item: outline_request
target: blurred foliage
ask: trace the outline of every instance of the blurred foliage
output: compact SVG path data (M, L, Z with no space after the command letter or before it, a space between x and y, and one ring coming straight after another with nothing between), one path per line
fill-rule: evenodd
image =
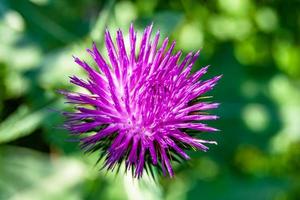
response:
M0 7L0 199L106 199L187 199L221 199L225 200L268 199L283 200L300 198L300 11L300 1L296 0L255 0L168 0L164 1L152 0L119 1L73 0L1 0ZM176 166L176 177L172 179L161 178L156 185L146 177L139 183L132 181L128 175L105 173L94 166L98 155L84 156L75 143L66 142L67 133L59 128L63 120L55 110L66 109L62 97L56 94L57 89L69 87L68 76L83 73L73 62L72 54L88 59L85 49L91 46L91 41L96 41L99 46L103 45L103 33L106 26L113 32L120 27L127 34L130 22L134 22L140 32L146 24L154 22L155 29L160 29L163 35L177 40L177 48L187 52L202 48L202 57L197 61L195 69L208 64L212 65L209 76L223 73L224 77L212 93L221 104L221 108L214 112L222 118L213 124L223 131L212 136L205 134L200 136L217 138L219 145L212 147L208 153L190 152L193 159L183 165Z

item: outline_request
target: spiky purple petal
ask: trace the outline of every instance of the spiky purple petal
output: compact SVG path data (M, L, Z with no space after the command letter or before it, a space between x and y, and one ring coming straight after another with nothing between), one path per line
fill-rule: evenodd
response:
M198 149L204 151L208 151L207 143L216 144L216 141L208 141L195 138L188 134L188 130L207 132L218 130L199 121L206 120L216 120L218 116L206 114L207 110L217 108L219 104L201 101L201 97L213 88L221 76L204 81L198 80L208 71L208 65L191 75L191 70L201 51L190 53L180 62L182 52L173 53L176 42L172 42L168 48L169 38L163 40L161 47L158 47L160 34L159 30L151 41L153 25L146 27L141 39L140 46L137 47L137 36L132 23L129 30L129 49L126 48L122 31L118 29L115 44L108 30L105 31L105 41L109 62L105 60L98 50L95 43L88 51L98 66L97 70L93 69L90 65L74 56L74 61L88 73L88 80L83 80L75 76L70 77L70 82L75 85L86 89L87 93L60 91L65 96L69 103L76 104L75 112L63 112L67 119L65 126L72 134L81 135L82 147L88 151L100 150L105 158L104 166L112 170L124 161L127 170L132 169L134 177L141 177L147 163L158 167L166 176L167 172L172 178L174 174L171 163L175 154L186 160L190 159L184 149L189 148Z

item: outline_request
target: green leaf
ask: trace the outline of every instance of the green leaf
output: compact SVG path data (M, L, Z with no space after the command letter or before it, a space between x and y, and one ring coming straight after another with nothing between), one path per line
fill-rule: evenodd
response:
M23 105L22 105L13 113L5 120L0 124L0 143L3 143L12 141L30 134L37 128L46 117L49 111L43 109L32 112L29 108Z
M15 200L19 199L26 200L37 200L44 199L42 200L58 199L79 199L80 192L75 191L75 187L83 181L85 180L86 173L85 165L81 162L73 158L57 157L59 158L51 159L45 154L39 153L35 151L24 148L4 146L0 148L0 171L1 169L0 178L0 199L10 199Z

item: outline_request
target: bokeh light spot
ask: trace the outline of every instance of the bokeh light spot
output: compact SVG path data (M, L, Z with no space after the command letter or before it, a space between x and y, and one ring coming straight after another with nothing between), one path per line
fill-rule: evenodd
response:
M292 45L293 44L289 41L279 40L275 42L275 43L273 51L273 56L276 63L280 69L289 75L293 77L299 77L300 75L300 48L296 46Z
M135 7L132 2L126 1L122 1L118 3L117 3L115 7L115 11L116 21L117 21L119 26L124 27L128 26L129 23L136 19L137 15L137 13Z
M255 132L261 132L265 130L268 126L270 121L269 117L270 118L267 110L264 106L260 104L256 104L252 103L253 104L248 104L244 109L242 113L242 116L245 123L247 127L251 130Z
M265 7L263 8L258 9L255 18L256 22L260 30L264 31L265 32L270 32L276 29L278 25L278 20L277 15L274 10L270 9L272 8Z
M7 13L6 11L4 18L6 23L13 29L17 31L22 32L24 30L25 26L24 20L23 18L18 12L14 11L8 11Z
M218 4L219 8L227 13L235 15L246 15L251 7L251 2L248 0L218 0Z
M253 28L250 20L246 18L236 18L225 16L215 16L210 18L209 27L212 34L217 38L221 40L229 40L227 39L241 40L245 39L251 32Z
M204 35L202 31L200 26L197 25L199 24L193 23L189 24L187 24L183 26L181 32L179 36L179 43L182 48L187 51L191 50L192 49L198 49L202 47L203 45Z

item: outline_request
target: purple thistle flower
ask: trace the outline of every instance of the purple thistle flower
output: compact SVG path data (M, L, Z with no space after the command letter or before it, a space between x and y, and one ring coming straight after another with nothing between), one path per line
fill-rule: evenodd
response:
M175 45L173 41L168 49L168 38L163 40L161 47L158 47L160 32L156 33L155 37L151 40L152 25L147 27L143 33L137 55L136 33L132 24L129 30L130 49L126 50L121 29L117 31L116 42L115 45L108 30L105 31L105 43L109 59L108 63L101 55L94 43L92 49L87 50L96 62L98 69L94 69L85 62L74 56L76 63L82 67L88 74L88 80L83 80L75 76L70 77L70 82L78 86L86 89L88 93L62 91L69 103L75 104L76 112L63 112L67 118L65 126L72 134L79 135L82 147L88 152L101 151L100 159L105 158L104 167L113 170L116 166L120 167L124 160L127 171L131 168L134 177L141 177L145 169L158 168L164 175L168 174L172 177L174 173L172 168L171 161L179 161L183 159L190 159L185 150L189 149L208 150L207 143L217 144L215 141L202 140L191 136L191 131L211 132L218 130L199 122L205 120L216 120L218 116L206 114L206 110L217 108L219 103L202 102L200 97L213 88L221 76L204 81L198 81L207 71L208 67L204 67L191 75L192 67L199 55L199 51L194 54L190 53L180 62L182 52L172 53Z

